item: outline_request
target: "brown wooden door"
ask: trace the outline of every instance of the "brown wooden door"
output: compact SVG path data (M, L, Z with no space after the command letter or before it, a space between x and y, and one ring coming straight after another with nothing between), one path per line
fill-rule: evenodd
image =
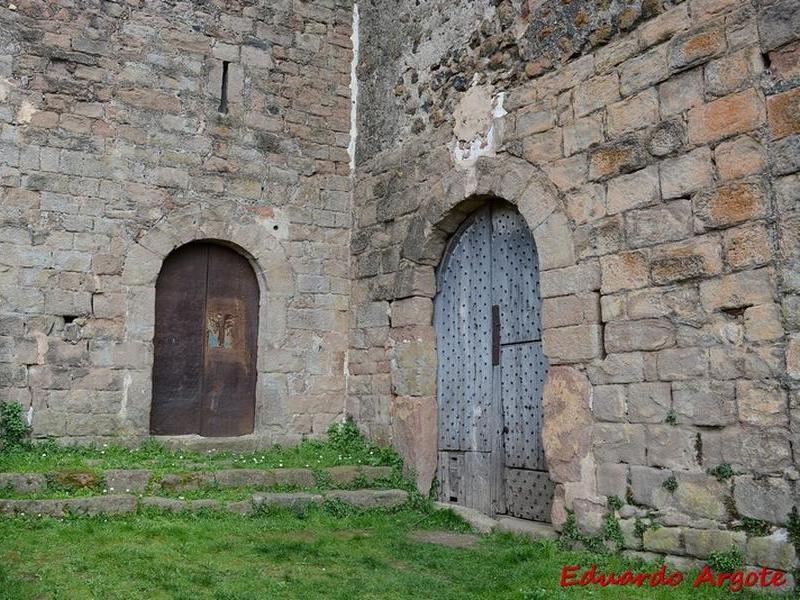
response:
M198 242L185 245L166 257L156 284L156 301L151 434L169 435L194 433L209 437L242 435L253 432L254 422L259 291L255 275L248 261L232 249L215 244Z

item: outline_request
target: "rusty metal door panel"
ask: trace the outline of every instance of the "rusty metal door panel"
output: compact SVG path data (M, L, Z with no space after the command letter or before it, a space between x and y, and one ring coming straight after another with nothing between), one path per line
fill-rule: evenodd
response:
M156 285L156 304L155 351L153 373L153 400L151 412L151 432L155 434L180 434L195 433L206 436L230 436L252 433L254 425L259 291L255 275L248 261L232 249L213 244L197 242L181 247L166 258Z
M164 262L156 284L153 384L153 398L151 410L151 433L163 435L198 433L201 421L200 402L203 378L203 359L204 319L206 307L206 282L208 249L204 245L192 244L183 247L169 255Z
M206 328L201 436L230 436L252 433L254 426L254 402L256 382L256 359L259 293L258 286L252 267L244 257L231 249L220 246L210 246L208 261Z

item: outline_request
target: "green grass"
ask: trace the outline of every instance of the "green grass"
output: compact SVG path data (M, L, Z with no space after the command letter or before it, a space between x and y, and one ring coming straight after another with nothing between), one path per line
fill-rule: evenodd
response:
M706 588L695 590L685 583L676 590L668 588L645 589L625 588L559 589L561 565L597 563L600 569L643 568L616 556L602 556L562 550L556 542L532 542L504 533L485 536L472 548L454 548L413 541L406 535L417 528L467 531L469 527L448 511L428 513L406 508L396 511L360 511L335 505L296 511L274 509L252 518L213 512L174 515L151 511L112 518L38 519L0 518L0 599L117 599L194 599L235 600L273 598L393 599L414 598L458 599L485 598L723 598L731 594Z
M128 448L112 445L104 445L100 447L62 447L50 442L42 442L6 449L0 453L0 472L47 472L63 470L81 470L99 472L108 469L150 469L157 475L165 473L211 470L230 468L294 468L301 467L317 469L340 465L383 465L400 466L400 459L392 449L377 446L356 434L351 434L347 437L333 438L327 441L307 440L294 447L275 446L258 452L240 453L216 451L198 452L185 450L175 451L168 449L158 442L148 441L138 448Z

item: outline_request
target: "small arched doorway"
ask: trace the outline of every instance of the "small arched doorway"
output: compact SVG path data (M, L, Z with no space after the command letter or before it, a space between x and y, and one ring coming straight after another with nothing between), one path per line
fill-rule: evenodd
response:
M534 242L529 227L513 205L495 199L470 216L450 240L438 272L434 319L437 342L438 364L437 380L439 475L441 500L462 504L489 514L502 514L549 522L554 486L548 475L542 442L542 397L547 366L542 350L538 264Z
M197 434L210 437L243 435L253 432L254 428L259 290L255 274L247 259L231 248L210 242L193 242L177 249L166 257L156 283L153 388L150 429L153 435Z

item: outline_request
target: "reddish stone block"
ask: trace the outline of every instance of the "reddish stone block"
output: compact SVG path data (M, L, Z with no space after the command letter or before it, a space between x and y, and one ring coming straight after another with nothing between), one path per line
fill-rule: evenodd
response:
M712 102L695 107L689 111L689 135L691 143L700 144L716 141L739 133L743 133L757 128L764 122L765 114L763 101L755 89L748 90L726 96Z
M770 132L774 139L778 139L794 133L800 132L800 88L796 88L773 96L770 96L767 100L767 105L768 121Z

